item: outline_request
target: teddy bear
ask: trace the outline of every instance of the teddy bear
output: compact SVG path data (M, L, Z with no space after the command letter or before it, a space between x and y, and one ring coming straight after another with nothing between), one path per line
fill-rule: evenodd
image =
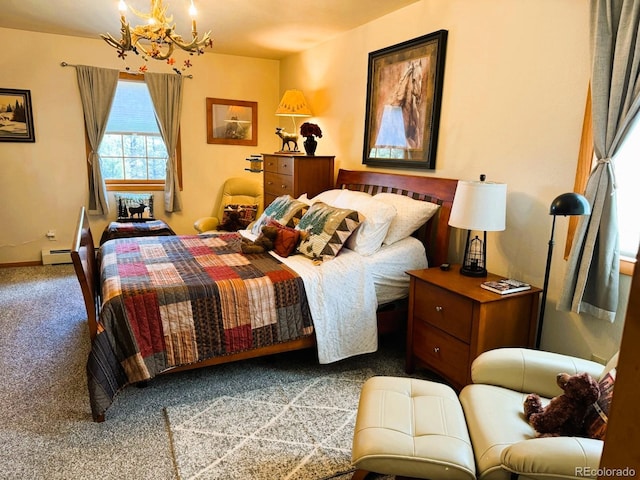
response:
M262 226L261 233L253 242L243 237L241 245L241 251L246 254L262 253L273 249L275 244L276 238L278 234L278 228L273 226Z
M553 398L547 406L543 407L539 396L534 393L527 395L524 404L524 416L536 431L538 437L567 436L587 436L585 424L585 418L589 409L598 399L600 395L600 389L598 383L588 373L582 373L571 375L564 373L559 373L556 378L557 383L564 393Z

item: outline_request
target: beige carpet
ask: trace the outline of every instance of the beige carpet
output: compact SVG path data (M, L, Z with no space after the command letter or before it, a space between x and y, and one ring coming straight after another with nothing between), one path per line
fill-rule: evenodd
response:
M374 375L370 369L364 369L299 381L246 392L240 395L222 396L188 405L165 408L172 443L178 479L258 480L291 479L301 480L349 479L353 468L351 464L351 444L360 390L365 380Z

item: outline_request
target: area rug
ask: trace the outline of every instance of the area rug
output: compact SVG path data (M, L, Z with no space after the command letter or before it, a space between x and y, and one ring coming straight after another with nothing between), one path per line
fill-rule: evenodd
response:
M365 380L374 375L371 370L365 369L309 379L247 392L231 396L222 396L198 403L165 408L177 477L182 480L192 479L247 480L313 480L334 479L345 480L351 477L353 470L351 463L351 445L360 390Z

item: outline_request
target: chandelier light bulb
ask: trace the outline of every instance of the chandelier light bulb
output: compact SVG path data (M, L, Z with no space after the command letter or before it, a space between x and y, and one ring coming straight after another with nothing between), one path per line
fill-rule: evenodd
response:
M127 10L127 6L124 0L120 0L118 5L118 9L121 13L123 15L125 14Z
M193 0L191 0L190 6L189 9L189 14L192 19L196 19L195 18L197 15L197 11L193 2Z

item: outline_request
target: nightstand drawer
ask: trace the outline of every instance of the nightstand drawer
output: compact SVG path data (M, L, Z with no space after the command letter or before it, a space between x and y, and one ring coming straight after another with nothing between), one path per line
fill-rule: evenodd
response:
M293 186L293 178L290 176L283 175L270 172L264 172L264 187L265 193L273 194L277 196L288 194L293 196L294 191Z
M413 313L417 324L421 321L427 322L443 331L456 337L464 342L469 343L471 339L473 304L471 300L438 287L419 281L416 285Z
M428 364L438 371L446 375L451 381L460 385L464 385L467 383L469 364L470 349L469 345L425 323L416 322L414 327L412 348L415 356Z

